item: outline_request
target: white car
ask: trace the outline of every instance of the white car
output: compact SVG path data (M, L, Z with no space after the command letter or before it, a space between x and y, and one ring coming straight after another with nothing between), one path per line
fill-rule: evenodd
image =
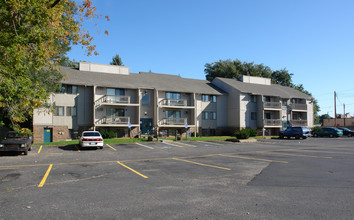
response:
M80 139L80 147L96 147L102 149L103 149L104 142L102 137L100 133L97 131L84 131L81 136Z

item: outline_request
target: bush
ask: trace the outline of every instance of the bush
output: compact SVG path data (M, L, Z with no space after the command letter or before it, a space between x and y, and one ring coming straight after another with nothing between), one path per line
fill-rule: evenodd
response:
M248 130L250 138L251 137L255 137L259 134L258 133L257 129L256 129L247 128L243 130Z
M317 126L312 128L312 132L317 131L321 129L322 128Z
M199 137L200 135L198 131L196 134L196 137ZM194 137L195 133L196 132L192 132L191 136Z
M106 129L104 129L100 131L101 134L103 138L109 138L107 139L115 138L116 136L116 134L114 130Z
M245 129L235 132L235 135L237 139L248 139L250 136L250 131L248 129Z

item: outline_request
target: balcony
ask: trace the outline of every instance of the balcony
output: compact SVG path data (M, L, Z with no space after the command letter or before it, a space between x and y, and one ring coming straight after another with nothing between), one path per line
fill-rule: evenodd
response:
M281 109L281 103L279 102L264 102L263 105L264 109Z
M140 105L137 103L131 103L131 97L129 96L110 95L105 95L97 100L96 99L96 104L100 104L115 105Z
M307 104L291 104L289 105L292 110L299 110L306 111L307 109Z
M128 126L128 125L130 122L130 117L104 117L100 119L94 124L105 125L124 125Z
M275 127L282 126L282 120L280 119L264 119L264 127L272 127L277 126Z
M185 99L162 99L164 100L160 101L160 105L167 106L177 107L182 106L187 106L187 100Z
M182 125L184 126L187 122L187 118L164 118L160 121L160 125Z
M308 124L307 125L307 120L291 120L291 125L294 126L307 126Z

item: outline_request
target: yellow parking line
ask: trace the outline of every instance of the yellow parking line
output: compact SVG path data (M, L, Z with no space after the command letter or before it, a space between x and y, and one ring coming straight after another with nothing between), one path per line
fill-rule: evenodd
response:
M190 163L199 165L204 166L212 167L215 168L227 170L232 170L229 168L221 167L212 165L204 164L191 161L187 160L185 160L177 158L172 158L170 159L181 161Z
M106 145L115 151L117 151L117 150L108 144L106 144Z
M117 163L126 168L130 170L135 173L144 178L148 178L148 177L140 173L129 167L125 165L119 161L117 161Z
M230 156L232 155L219 154L219 156L230 157L243 159L254 160L264 161L271 162L287 163L289 162L286 161L279 161L273 160L263 159L248 157L238 156L234 155Z
M41 151L42 147L42 145L41 145L38 151L38 155Z
M42 180L38 186L39 187L43 187L43 185L44 185L47 178L52 168L53 164L50 164L50 165Z
M79 147L78 149L77 145L74 145L78 152L80 152Z
M143 147L150 149L154 149L154 148L140 143L134 143L136 144Z

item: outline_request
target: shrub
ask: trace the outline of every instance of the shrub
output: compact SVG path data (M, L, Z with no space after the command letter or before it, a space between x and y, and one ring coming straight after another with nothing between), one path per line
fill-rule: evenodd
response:
M250 138L251 137L256 137L258 135L258 131L255 129L247 128L244 130L248 130Z
M200 136L198 131L196 134L196 137L199 137ZM191 136L194 137L195 133L196 132L192 132Z
M237 139L248 139L250 136L250 131L248 129L245 129L235 132L235 135Z
M107 139L115 138L116 136L116 134L114 130L106 129L104 129L100 131L101 134L103 138L109 138Z
M317 126L312 128L312 132L317 131L321 129L321 127Z

